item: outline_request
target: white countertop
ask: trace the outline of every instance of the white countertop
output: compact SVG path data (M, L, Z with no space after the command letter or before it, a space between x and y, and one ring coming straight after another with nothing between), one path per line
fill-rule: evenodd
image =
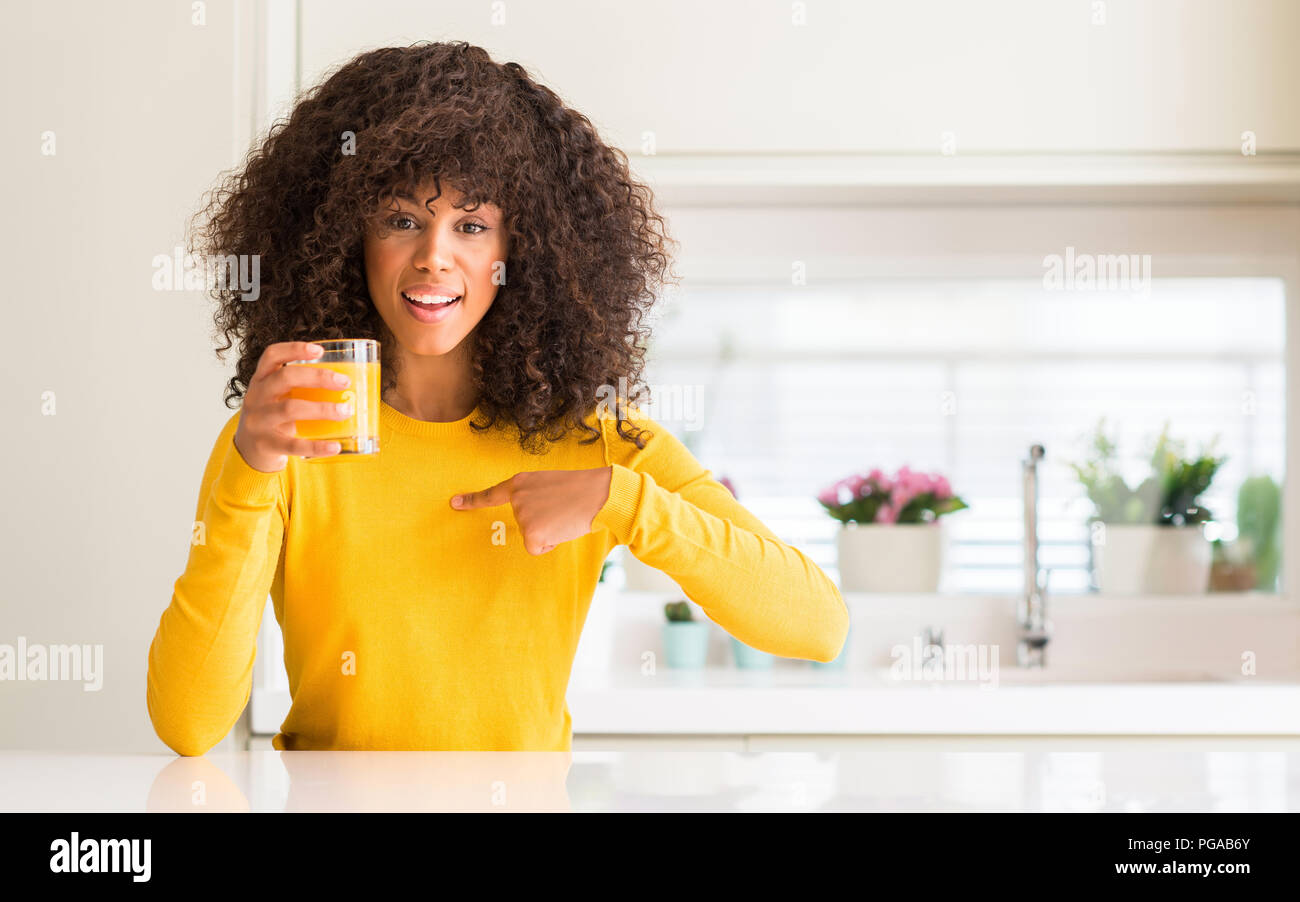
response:
M1300 810L1300 739L1151 739L881 740L863 750L814 752L638 751L602 752L241 752L192 757L0 751L0 812L75 812L536 811L980 811L1251 812Z

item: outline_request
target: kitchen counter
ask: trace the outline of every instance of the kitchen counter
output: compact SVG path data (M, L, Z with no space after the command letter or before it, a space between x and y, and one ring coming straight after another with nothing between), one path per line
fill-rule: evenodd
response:
M1063 739L1039 738L966 740L923 738L881 740L852 751L782 752L668 751L572 752L239 752L196 757L0 751L0 811L30 812L582 811L982 811L1251 812L1300 810L1300 739Z

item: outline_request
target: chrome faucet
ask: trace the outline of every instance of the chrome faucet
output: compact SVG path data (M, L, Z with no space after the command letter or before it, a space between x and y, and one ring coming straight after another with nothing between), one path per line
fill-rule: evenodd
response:
M1031 446L1028 457L1023 461L1024 494L1024 593L1018 605L1019 636L1017 650L1017 662L1020 667L1044 667L1046 647L1050 637L1050 624L1046 618L1046 579L1041 579L1038 563L1037 508L1038 482L1037 464L1044 456L1044 447L1037 444Z

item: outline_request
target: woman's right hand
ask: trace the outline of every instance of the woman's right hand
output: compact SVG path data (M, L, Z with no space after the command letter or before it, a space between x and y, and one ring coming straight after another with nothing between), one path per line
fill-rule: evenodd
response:
M286 466L289 455L308 457L322 457L337 454L341 447L337 441L304 439L296 436L295 422L300 420L323 419L343 420L350 415L349 405L288 398L289 390L295 387L310 387L341 390L349 384L347 378L325 367L305 366L285 366L290 361L311 359L320 355L321 349L312 350L309 342L294 341L270 344L263 352L244 397L234 443L245 462L254 469L264 472L278 472Z

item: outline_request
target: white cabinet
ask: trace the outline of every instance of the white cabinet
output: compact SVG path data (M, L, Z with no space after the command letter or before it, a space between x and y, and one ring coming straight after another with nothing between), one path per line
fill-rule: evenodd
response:
M539 4L428 4L418 0L383 0L364 4L303 4L301 42L304 88L363 48L458 38L485 47L497 61L518 61L600 127L607 139L638 155L651 139L656 153L910 153L938 156L946 138L958 155L971 153L1214 151L1239 153L1242 131L1254 131L1261 151L1300 148L1300 53L1300 4L1289 0L1164 0L1046 3L1041 0L935 0L756 4L747 0L670 0L616 6L592 0L562 0Z

